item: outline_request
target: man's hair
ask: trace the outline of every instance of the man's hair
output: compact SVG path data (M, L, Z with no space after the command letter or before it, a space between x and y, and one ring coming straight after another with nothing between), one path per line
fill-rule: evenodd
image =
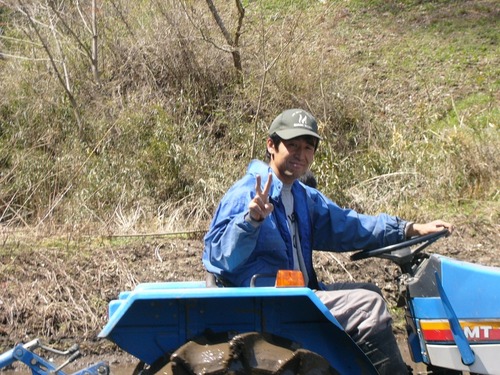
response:
M318 147L319 143L319 139L316 138L312 136L306 135L297 137L298 138L302 138L314 145L315 147L314 151L316 151ZM277 149L282 141L282 138L276 133L272 133L269 137L272 141L275 148ZM271 161L271 155L267 149L267 146L266 149L266 157L267 161Z
M269 136L269 137L272 141L275 148L278 148L282 140L281 137L278 136L277 133L274 133ZM266 146L266 157L267 161L270 161L271 159L271 155Z

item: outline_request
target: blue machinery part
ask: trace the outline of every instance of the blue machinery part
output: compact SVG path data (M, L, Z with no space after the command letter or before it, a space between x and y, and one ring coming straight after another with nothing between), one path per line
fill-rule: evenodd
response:
M272 334L300 343L303 347L320 355L327 359L333 367L343 374L377 374L376 370L361 350L345 332L337 321L314 293L309 288L276 288L272 287L250 288L206 288L204 282L159 283L139 284L133 291L121 293L119 299L110 303L109 320L99 335L113 341L122 349L148 364L152 364L159 358L174 351L189 340L203 334L208 329L214 332L259 332Z
M17 361L21 362L30 368L33 375L65 375L62 369L79 357L80 353L76 345L64 352L42 345L37 338L25 344L18 344L12 349L0 355L0 370ZM109 375L109 367L107 363L103 362L99 363L73 373L72 375ZM60 355L69 356L67 360L57 367L52 363L46 360L34 352L38 348Z

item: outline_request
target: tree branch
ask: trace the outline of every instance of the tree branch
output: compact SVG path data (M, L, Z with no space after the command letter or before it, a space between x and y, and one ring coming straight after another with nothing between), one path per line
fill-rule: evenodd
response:
M22 1L19 2L22 11L26 16L30 24L35 32L43 47L48 57L57 79L60 83L64 90L70 102L74 112L80 134L81 134L82 130L82 124L76 100L66 83L61 74L56 63L56 61L53 57L47 42L41 34L35 22L26 8Z
M238 80L241 84L242 80L242 72L241 55L239 49L239 39L241 35L241 31L245 10L240 0L235 0L238 11L238 25L235 34L234 40L232 39L230 34L224 24L212 0L206 0L206 2L214 19L219 27L225 39L227 44L231 47L231 53L233 57L233 64L238 74Z

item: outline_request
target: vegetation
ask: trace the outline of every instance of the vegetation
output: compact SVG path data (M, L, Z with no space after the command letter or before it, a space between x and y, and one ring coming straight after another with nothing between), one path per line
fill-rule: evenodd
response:
M324 136L313 169L323 190L338 203L370 213L385 211L415 220L439 216L469 223L499 223L499 111L500 65L498 6L494 0L316 1L178 1L174 0L73 2L0 0L0 223L5 227L81 233L128 233L204 229L224 191L243 173L251 157L263 158L266 129L274 117L285 108L303 107L317 116Z
M146 281L200 279L204 276L200 260L201 237L221 196L243 172L251 158L264 158L264 142L269 124L284 108L303 107L318 117L323 137L313 168L321 189L335 201L367 213L390 212L415 221L441 217L462 226L459 236L451 236L438 252L496 267L500 207L499 108L500 92L499 8L495 0L232 0L114 0L70 1L0 0L0 353L18 342L39 337L47 342L84 340L88 353L99 352L93 342L106 321L106 306L119 292ZM394 306L393 271L375 262L352 263L346 254L318 253L315 262L323 281L354 280L376 282ZM163 240L141 233L175 233Z

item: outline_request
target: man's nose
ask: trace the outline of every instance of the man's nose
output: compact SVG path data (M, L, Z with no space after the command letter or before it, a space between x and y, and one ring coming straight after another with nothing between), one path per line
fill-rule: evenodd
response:
M299 158L304 158L307 152L307 148L306 146L302 146L297 148L297 156L301 157Z

